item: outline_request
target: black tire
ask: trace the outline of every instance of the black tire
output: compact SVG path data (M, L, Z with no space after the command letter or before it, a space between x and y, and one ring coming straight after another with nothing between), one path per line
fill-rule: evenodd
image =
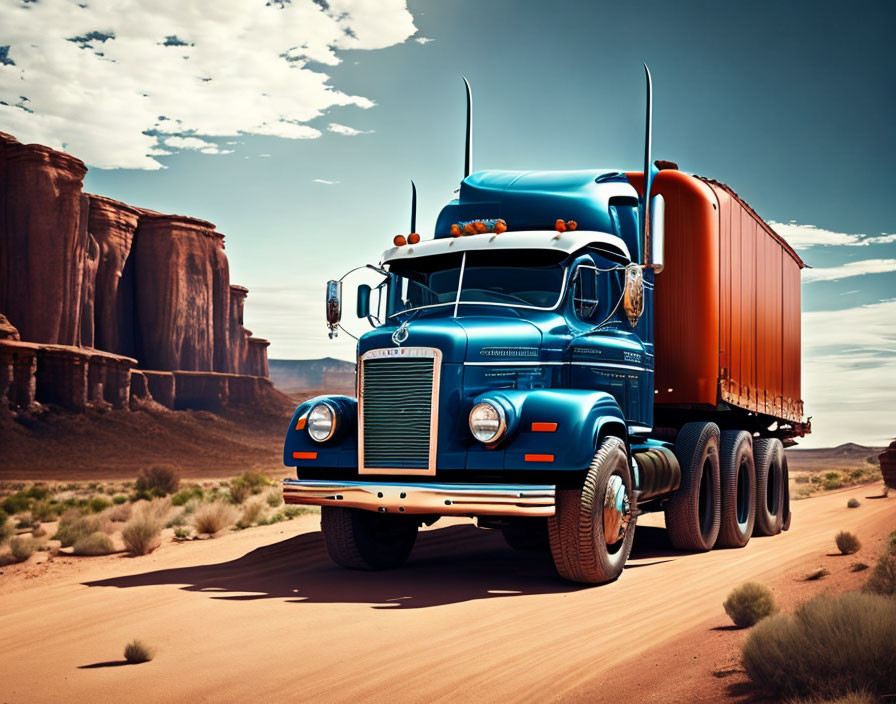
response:
M782 521L782 531L788 531L791 524L790 497L789 476L788 462L786 452L783 452L782 476L783 492Z
M681 486L671 497L665 507L665 517L668 536L673 546L680 550L703 552L713 549L720 531L721 501L719 457L720 430L715 423L692 422L683 426L675 443L674 452L681 467Z
M716 547L740 548L747 544L752 534L755 520L756 484L752 437L747 431L735 431L721 432L720 461L721 495L721 512L720 529Z
M776 438L755 438L754 443L754 455L757 483L756 516L754 535L767 536L776 535L781 532L783 524L784 485L782 481L784 464L783 444Z
M512 521L507 525L503 526L501 530L505 540L512 549L520 551L536 551L543 552L551 549L548 534L547 520L543 518L524 518Z
M621 573L631 550L636 520L632 514L633 492L631 473L626 447L622 440L613 436L604 438L587 471L582 489L556 491L556 514L548 519L548 530L552 556L558 573L569 581L597 584L615 580ZM628 504L623 511L625 517L620 528L622 535L613 544L608 544L605 532L605 502L609 483L615 475L622 481L618 490Z
M334 562L346 568L366 570L379 570L399 567L408 559L415 542L419 524L413 516L385 515L359 509L325 506L321 509L321 528L329 555Z

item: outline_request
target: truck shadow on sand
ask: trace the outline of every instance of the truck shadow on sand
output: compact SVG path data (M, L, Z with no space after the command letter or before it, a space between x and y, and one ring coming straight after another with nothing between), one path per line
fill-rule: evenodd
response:
M214 564L167 569L84 583L90 587L130 587L169 585L188 591L208 593L214 599L237 601L277 598L297 603L370 603L374 609L419 608L477 600L535 594L568 593L593 587L565 582L557 576L549 553L511 551L497 531L483 531L468 524L421 532L409 561L403 568L382 572L356 572L337 567L329 560L320 532L306 533L256 549L232 561ZM668 544L663 529L645 528L637 531L633 559L679 554L666 550Z

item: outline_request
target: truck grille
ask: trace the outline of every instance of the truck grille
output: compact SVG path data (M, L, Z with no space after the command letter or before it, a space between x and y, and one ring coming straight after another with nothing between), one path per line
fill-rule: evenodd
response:
M368 352L361 360L360 418L360 473L375 473L435 474L436 415L433 411L433 401L437 396L440 352L426 348L396 348Z

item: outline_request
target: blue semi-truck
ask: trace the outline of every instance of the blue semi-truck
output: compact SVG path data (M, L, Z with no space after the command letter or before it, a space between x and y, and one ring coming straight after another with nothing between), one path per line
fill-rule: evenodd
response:
M809 431L799 396L799 257L735 193L720 183L682 173L672 163L650 161L651 86L647 71L647 133L643 171L471 172L471 95L467 84L466 163L458 197L442 208L432 240L422 241L416 231L416 191L409 236L398 236L373 270L383 277L377 287L359 286L357 315L375 326L358 340L357 394L316 397L297 406L286 435L283 459L298 475L282 483L285 502L321 506L321 526L329 554L337 564L361 570L399 567L410 556L419 528L446 516L473 516L480 527L501 530L512 548L550 550L559 575L575 582L600 583L618 578L630 553L638 514L663 510L672 545L690 551L744 546L753 534L773 535L790 527L789 492L785 446ZM328 283L326 307L331 336L340 328L342 280Z

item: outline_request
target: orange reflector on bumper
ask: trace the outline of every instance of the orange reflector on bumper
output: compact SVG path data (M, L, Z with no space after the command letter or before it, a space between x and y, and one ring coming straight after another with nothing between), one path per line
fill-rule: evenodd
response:
M554 456L550 454L525 454L524 459L528 462L554 462Z
M557 429L557 423L545 422L533 422L531 425L531 432L555 432Z
M300 459L313 460L317 459L318 452L293 452L293 459Z
M306 424L307 416L303 416L298 419L296 426L296 430L301 430L305 428Z

